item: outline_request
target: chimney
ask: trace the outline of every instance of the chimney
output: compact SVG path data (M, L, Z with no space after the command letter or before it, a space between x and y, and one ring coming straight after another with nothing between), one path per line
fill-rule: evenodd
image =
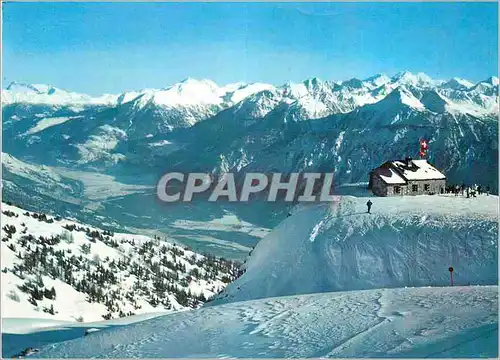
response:
M410 157L406 157L405 159L406 165L407 167L411 167L412 165L412 158Z

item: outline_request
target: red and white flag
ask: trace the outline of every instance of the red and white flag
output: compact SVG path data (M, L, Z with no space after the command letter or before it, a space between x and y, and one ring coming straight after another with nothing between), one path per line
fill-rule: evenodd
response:
M420 142L420 153L419 153L421 158L424 158L426 156L428 148L428 143L425 139L421 139Z

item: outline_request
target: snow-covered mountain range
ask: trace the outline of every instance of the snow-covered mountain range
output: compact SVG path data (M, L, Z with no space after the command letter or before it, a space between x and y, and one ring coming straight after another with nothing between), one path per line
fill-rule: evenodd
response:
M342 130L350 129L383 131L390 128L394 134L393 145L405 137L405 132L416 126L421 127L420 136L427 137L430 142L441 146L442 139L436 139L441 129L456 132L457 141L481 141L481 130L484 120L495 119L498 112L498 78L492 77L476 84L457 78L446 81L433 80L424 74L414 74L403 72L392 77L377 75L364 80L353 79L340 82L323 81L315 78L297 84L289 83L279 86L258 83L217 86L213 81L188 79L164 89L151 89L97 97L69 92L44 85L26 85L13 83L2 92L4 139L4 151L16 156L20 155L41 160L52 159L51 163L84 167L111 167L129 163L144 162L151 164L157 158L164 162L163 157L181 148L185 148L195 135L197 143L202 132L206 140L213 143L220 141L227 145L228 151L235 140L234 133L243 132L247 139L246 143L238 143L242 154L250 151L253 134L265 137L264 147L278 135L272 132L289 132L291 126L297 135L307 135L313 125L322 124L321 130L336 131L336 141ZM304 120L325 119L297 126ZM186 128L193 128L192 135L186 138ZM204 120L209 120L204 126L192 127ZM209 166L216 167L222 164L211 162ZM219 151L217 155L232 156Z
M420 138L429 142L429 160L445 174L449 183L479 183L498 192L498 77L492 77L476 83L461 79L435 80L422 73L401 72L393 76L381 74L364 79L352 79L345 81L325 81L315 78L279 86L264 83L219 85L211 81L190 79L161 89L149 89L95 97L67 92L50 86L13 84L2 92L3 148L7 161L3 161L5 196L33 210L70 209L70 214L80 217L91 212L108 218L110 223L128 224L132 228L155 229L168 232L169 223L183 218L172 219L173 213L186 214L184 206L171 212L160 211L154 195L154 188L159 177L169 171L237 172L267 172L334 171L335 185L368 181L368 171L388 160L418 156ZM202 217L211 212L218 219L228 212L261 228L272 228L283 217L283 211L274 206L263 206L257 212L231 205L221 205L222 209L205 209L214 206L204 203L200 207L190 204L189 211ZM156 210L142 219L136 209L146 208ZM258 239L254 237L244 244L243 253ZM41 174L54 174L49 183L42 181ZM96 192L98 181L104 181L107 186ZM207 236L214 240L214 234L206 233L202 243L207 244ZM35 169L43 169L40 175Z
M121 93L116 95L106 94L95 97L68 91L44 84L27 84L12 82L2 93L2 105L21 103L60 106L82 105L80 106L107 105L117 106L132 102L137 110L153 104L167 108L181 107L188 108L218 107L220 109L230 107L265 91L273 93L278 103L293 102L307 114L309 118L316 118L339 112L347 112L364 105L377 102L397 88L416 88L427 89L437 96L434 100L457 105L456 112L468 112L485 113L496 112L495 100L486 97L495 96L499 81L497 77L491 77L476 84L460 78L454 78L447 80L434 80L422 73L415 74L405 71L390 77L384 74L378 74L363 80L353 78L345 81L323 81L317 78L308 79L301 83L288 82L280 86L263 83L237 83L221 86L209 80L198 80L189 78L181 82L162 89L146 89ZM413 106L419 107L417 100L409 99Z
M172 86L93 97L43 85L10 84L2 93L3 138L2 161L2 197L16 205L2 203L2 315L11 318L3 325L3 355L12 356L29 347L41 347L40 357L373 357L498 356L498 297L494 285L498 285L498 195L469 198L444 195L373 199L372 214L365 214L366 186L348 187L341 184L367 182L369 171L387 160L416 156L421 138L429 141L429 160L447 176L448 183L478 183L498 193L498 77L475 83L462 79L435 80L423 74L405 72L390 76L381 74L368 78L333 82L315 78L279 86L264 83L219 85L211 81L188 79ZM334 172L337 193L343 195L331 203L291 207L280 202L212 203L202 200L168 206L156 200L155 189L158 178L169 171L196 172ZM85 335L86 322L132 315L136 317L91 324L101 330ZM222 259L223 255L242 259L250 253L242 272L234 261ZM47 326L54 321L72 321L47 330L36 329L36 324ZM455 287L448 287L449 266L454 266ZM194 310L157 317L158 313L190 309ZM199 249L212 254L200 256ZM28 326L27 334L17 333ZM214 299L197 310L209 298Z

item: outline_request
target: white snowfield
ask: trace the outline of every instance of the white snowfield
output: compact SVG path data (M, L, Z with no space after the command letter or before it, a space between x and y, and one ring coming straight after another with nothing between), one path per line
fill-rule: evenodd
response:
M160 312L129 316L123 318L85 323L70 321L34 318L3 318L1 323L3 340L2 343L2 353L3 357L9 357L13 356L26 348L28 343L31 348L39 348L45 345L72 339L84 336L88 333L96 332L106 328L128 325L166 314Z
M78 119L82 117L77 116L73 116L71 117L52 117L42 118L42 120L38 121L36 125L27 131L24 135L30 135L35 134L46 129L63 123L68 121Z
M246 263L246 273L227 287L212 304L280 296L321 292L418 286L446 286L450 284L449 266L454 268L454 281L456 285L493 285L498 283L498 197L483 195L477 198L470 198L441 195L432 196L370 197L339 196L332 204L303 205L258 243ZM372 214L366 214L368 198L373 202Z
M126 326L102 330L83 337L42 347L34 357L69 358L145 358L202 357L237 358L333 357L497 357L498 351L497 343L498 335L497 325L498 311L497 286L482 287L458 287L390 289L316 294L257 300L204 308L197 310L163 316Z

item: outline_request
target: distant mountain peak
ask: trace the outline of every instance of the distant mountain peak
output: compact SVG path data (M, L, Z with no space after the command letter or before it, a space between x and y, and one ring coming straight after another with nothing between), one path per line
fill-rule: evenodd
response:
M406 106L415 109L420 110L424 110L425 106L408 90L405 88L400 86L395 89L383 99L374 105L378 107L381 110L392 110L396 111L402 106Z
M46 85L38 84L39 85L25 83L23 82L13 81L7 86L6 90L12 91L15 92L27 92L44 93L48 92L48 90L52 88L50 85Z
M456 90L465 90L471 88L474 84L464 79L456 77L454 77L440 85L442 86L440 87L447 87Z
M369 83L377 87L381 86L391 81L391 78L384 73L379 73L375 75L367 78L363 80L365 83Z
M395 74L391 79L394 82L406 83L414 85L433 83L433 82L432 78L428 76L428 75L422 72L421 72L414 74L409 71L403 71Z
M340 84L343 86L347 86L347 87L359 89L363 87L364 85L363 81L357 78L351 78L351 79L344 81Z
M370 77L365 79L366 80L371 80L381 78L389 78L386 74L382 72L383 73L378 73Z
M207 85L211 86L218 87L216 83L214 81L207 79L197 79L189 77L181 81L179 84L184 85Z
M322 83L323 81L317 77L313 77L308 79L307 79L303 82L306 83L311 84L315 84Z
M487 83L491 85L495 86L499 85L499 78L495 76L492 76L488 78L485 80L481 82L486 83Z
M308 90L313 91L317 90L324 86L325 84L325 82L319 78L317 77L312 77L314 78L310 78L302 82L302 83Z
M43 84L29 84L15 81L10 83L4 91L2 91L2 104L21 103L35 104L58 105L94 105L115 104L117 101L117 96L105 94L98 97L92 97L88 95L71 92L57 88L51 85Z

